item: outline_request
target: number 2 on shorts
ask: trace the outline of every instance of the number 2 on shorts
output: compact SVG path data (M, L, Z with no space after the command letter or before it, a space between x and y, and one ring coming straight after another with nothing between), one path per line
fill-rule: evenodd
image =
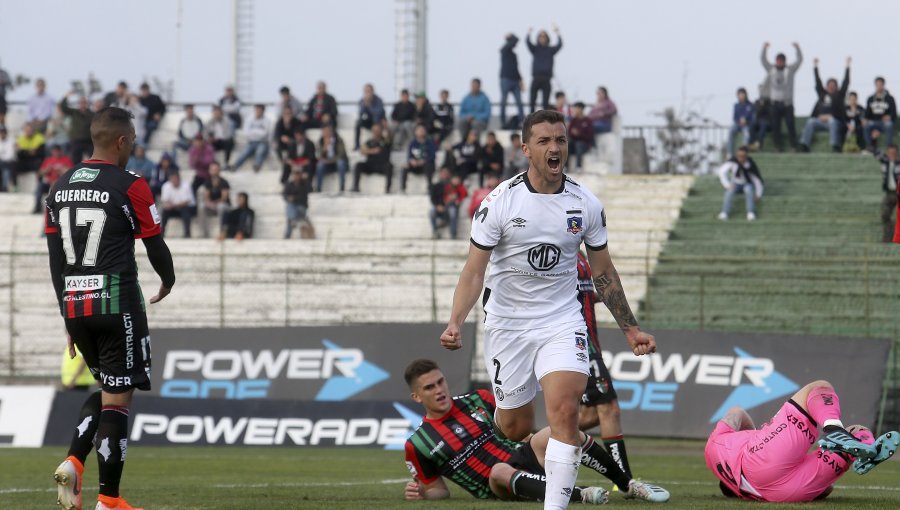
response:
M502 386L502 382L499 378L499 374L501 366L501 364L499 360L495 358L492 359L494 365L496 368L494 380L494 383L498 386Z

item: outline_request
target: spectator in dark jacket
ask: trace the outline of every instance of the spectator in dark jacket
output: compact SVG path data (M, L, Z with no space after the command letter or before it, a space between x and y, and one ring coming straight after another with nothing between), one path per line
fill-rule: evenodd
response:
M415 106L410 100L408 89L401 89L399 102L395 103L391 115L391 121L390 128L395 150L402 150L407 145L414 135L414 131L416 115L416 110Z
M409 144L407 156L407 164L402 170L400 188L402 192L406 192L406 186L408 173L413 173L425 176L426 182L430 187L432 181L435 168L435 163L437 147L433 140L427 136L427 130L424 124L417 124L415 128L415 137Z
M755 114L754 121L751 127L751 134L752 142L749 146L749 150L759 150L762 146L767 132L770 126L770 118L771 102L768 95L768 91L765 81L758 86L759 95L754 104L754 112Z
M848 90L851 59L848 57L843 81L839 89L835 78L828 79L827 85L823 88L818 69L818 58L814 58L814 74L818 99L802 133L800 147L803 152L808 152L815 131L828 129L829 133L829 142L834 152L838 153L842 152L841 141L841 133L845 115L844 99Z
M223 97L220 98L218 103L226 117L232 121L233 125L233 130L239 130L242 126L242 118L240 110L242 106L240 100L235 94L235 90L233 86L226 86Z
M347 154L344 142L339 135L335 134L334 129L330 126L326 126L322 128L321 138L318 143L317 152L316 174L315 179L315 188L316 192L322 192L322 183L325 173L330 172L337 171L339 176L339 192L343 193L345 189L345 178L349 167Z
M85 154L89 155L93 152L93 148L90 132L90 125L93 119L94 112L89 109L87 98L83 96L79 96L77 109L70 108L68 100L73 92L68 92L62 99L59 105L64 115L68 116L70 123L69 128L70 156L73 162L77 163L81 162Z
M255 220L255 213L253 209L249 208L247 193L241 192L238 194L237 207L224 214L222 225L222 229L219 236L220 240L227 238L232 238L238 240L253 237L254 224Z
M455 174L464 179L469 175L477 173L481 157L481 148L478 142L478 134L473 130L468 133L467 138L453 147L453 160L456 166Z
M498 142L495 132L488 132L486 138L486 142L481 151L479 179L479 186L483 188L486 175L494 175L498 177L502 175L504 163L504 149Z
M441 101L432 107L435 113L436 129L433 133L438 143L443 142L451 133L455 124L454 108L449 102L449 91L443 88L439 95Z
M884 193L881 210L881 217L883 228L883 241L887 243L891 242L894 232L894 221L892 217L898 204L898 179L900 179L900 156L896 145L889 144L885 153L878 153L876 156L881 166L882 176L882 189ZM896 219L900 220L900 216Z
M426 133L428 133L435 129L435 114L433 109L424 92L420 92L416 94L414 105L415 105L415 124L422 124L426 129Z
M442 167L439 174L439 180L431 186L430 195L432 206L430 213L430 218L433 230L433 239L440 239L439 220L449 226L451 238L456 240L460 205L467 195L467 191L460 177L452 174L447 167Z
M291 171L299 169L305 173L310 183L317 166L317 162L316 149L314 143L306 137L305 131L301 129L293 131L293 140L289 147L283 164L282 173L280 181L283 185L288 179Z
M385 193L390 193L391 186L393 175L393 166L390 161L391 141L383 132L383 128L381 124L374 124L372 130L372 137L365 143L360 152L367 158L363 161L356 163L353 173L353 183L352 192L360 192L359 186L360 178L362 173L369 174L375 173L384 175L386 179Z
M288 107L284 107L281 112L281 118L276 122L274 130L274 139L278 160L283 162L294 140L293 133L298 130L302 130L303 126L300 120L296 117L294 112Z
M857 152L866 147L864 130L865 108L858 104L858 97L856 92L850 92L847 97L847 103L845 109L844 122L845 120L844 133L844 137L855 137L853 144L849 145L849 152ZM849 144L845 138L844 144L845 152Z
M728 220L732 205L732 200L736 194L743 193L745 197L747 220L752 221L756 220L755 203L762 198L764 190L764 183L759 169L753 160L748 154L748 149L742 146L737 150L735 155L721 166L718 171L721 184L725 188L725 192L722 209L718 216L719 220Z
M153 133L157 130L162 119L166 112L166 107L159 95L151 93L148 83L142 83L140 87L140 102L147 110L145 125L145 132L144 139L140 141L145 147L149 145L150 139Z
M159 197L162 186L168 180L171 175L179 172L179 167L170 153L164 152L162 155L160 160L156 167L153 178L150 184L155 196Z
M300 170L296 170L291 173L290 179L284 184L282 195L285 201L286 209L286 226L284 234L285 239L290 238L294 227L307 222L307 217L309 186L306 174Z
M374 124L383 122L386 116L383 102L379 96L375 94L374 87L370 84L366 84L363 91L363 95L359 102L359 115L355 127L354 145L353 150L359 150L360 146L360 136L362 128L371 129Z
M579 101L574 104L574 116L569 123L568 132L569 138L570 154L574 153L576 156L576 169L583 169L583 155L592 148L594 141L593 123L584 113L585 107L584 103Z
M507 33L505 39L505 43L500 51L501 58L500 75L501 98L500 111L502 128L510 128L517 129L520 124L524 121L524 114L523 105L521 97L522 83L522 78L518 66L518 59L514 49L519 40L513 33ZM516 103L518 115L513 122L507 123L506 108L507 97L511 92Z
M535 112L537 95L540 90L542 97L542 109L550 109L551 85L555 55L562 48L562 40L558 28L554 24L553 29L558 41L555 46L550 46L550 38L548 33L543 30L538 34L537 44L532 43L531 36L534 28L529 28L526 43L533 56L532 65L532 81L530 91L530 102L531 112Z
M745 146L751 142L751 131L750 129L753 124L755 116L755 109L753 104L749 101L746 89L742 87L737 90L738 101L734 104L733 111L733 124L729 132L728 147L728 153L729 157L734 157L735 142L735 138L738 132L742 132Z
M872 152L877 152L877 140L884 136L886 145L893 143L894 125L897 115L895 100L885 88L885 81L883 77L876 77L875 82L876 93L868 98L866 106L866 117L867 121L865 131L867 146Z
M316 128L320 128L326 124L336 126L338 113L336 100L333 96L327 93L325 81L318 81L316 87L316 92L312 97L307 105L306 116L302 119L307 127Z

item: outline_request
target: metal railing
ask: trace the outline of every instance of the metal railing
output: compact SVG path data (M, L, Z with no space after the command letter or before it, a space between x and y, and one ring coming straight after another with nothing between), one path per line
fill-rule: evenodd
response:
M623 126L622 133L623 139L635 138L644 140L649 166L650 173L669 174L708 174L712 167L723 160L729 134L729 128L725 126L693 125L668 126L664 125L644 125L642 126Z

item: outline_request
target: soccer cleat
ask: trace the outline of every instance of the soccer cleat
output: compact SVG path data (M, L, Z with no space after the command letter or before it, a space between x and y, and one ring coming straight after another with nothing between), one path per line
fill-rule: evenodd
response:
M871 471L874 467L888 459L892 456L900 445L900 432L894 431L885 434L876 439L873 445L878 453L874 458L868 459L859 458L855 459L852 465L852 469L858 474L863 475Z
M581 501L585 504L592 504L597 505L606 504L608 501L609 492L601 487L584 487L580 489L581 495Z
M670 497L669 492L661 487L644 482L632 479L629 483L628 488L628 492L624 494L625 499L639 499L656 503L662 503L668 501Z
M748 212L747 215L747 220L750 221L755 221L757 217L756 218L756 214L752 212Z
M53 476L57 486L58 498L57 502L60 507L65 510L82 510L82 476L84 468L82 464L77 458L70 456L59 465Z
M728 216L726 213L722 212L721 211L717 217L718 219L723 221L728 220Z
M843 429L835 426L825 428L832 430L825 435L825 438L818 441L819 446L828 451L844 453L856 457L857 459L870 460L877 456L878 452L874 446L865 444L853 436Z
M135 508L130 505L121 496L115 498L102 495L98 495L98 501L95 510L144 510L140 508Z

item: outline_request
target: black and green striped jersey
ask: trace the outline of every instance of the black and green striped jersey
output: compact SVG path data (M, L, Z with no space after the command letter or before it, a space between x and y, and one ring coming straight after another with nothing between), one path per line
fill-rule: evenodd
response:
M494 396L488 390L479 390L474 392L454 397L452 406L447 414L437 419L424 418L423 422L407 441L405 445L407 467L415 479L424 484L430 484L442 476L447 478L477 498L486 499L494 497L489 485L490 471L495 464L507 461L524 443L502 439L495 435L492 418L495 408Z

